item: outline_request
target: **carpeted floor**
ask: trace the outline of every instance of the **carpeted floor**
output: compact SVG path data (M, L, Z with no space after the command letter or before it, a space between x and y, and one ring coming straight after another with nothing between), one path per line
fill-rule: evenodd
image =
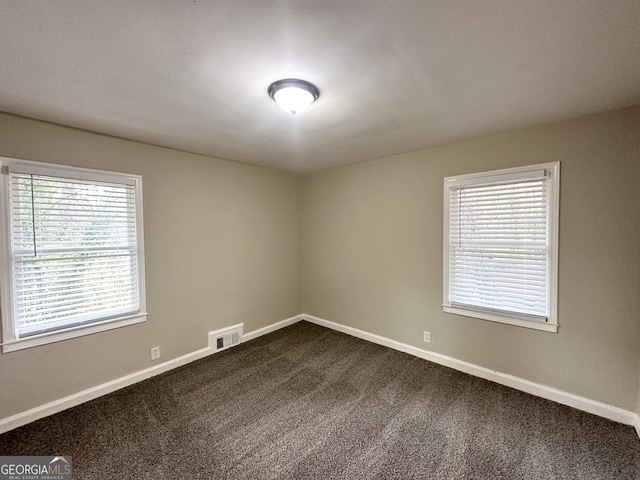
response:
M640 441L631 427L625 426L477 378L414 357L305 322L294 325L0 436L0 455L73 455L74 479L255 479L545 479L609 480L640 479Z

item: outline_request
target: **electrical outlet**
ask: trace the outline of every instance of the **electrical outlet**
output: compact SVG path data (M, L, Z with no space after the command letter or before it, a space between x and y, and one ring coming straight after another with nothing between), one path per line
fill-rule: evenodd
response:
M156 360L160 358L160 347L158 346L151 348L151 360Z
M423 341L426 343L431 343L431 333L428 331L424 331L423 334Z

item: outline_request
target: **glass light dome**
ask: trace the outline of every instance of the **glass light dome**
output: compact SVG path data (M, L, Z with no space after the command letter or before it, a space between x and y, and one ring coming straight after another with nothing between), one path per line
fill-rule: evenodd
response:
M299 113L307 109L319 96L319 90L315 86L308 82L296 79L284 79L275 82L270 85L268 91L269 94L280 108L294 116Z

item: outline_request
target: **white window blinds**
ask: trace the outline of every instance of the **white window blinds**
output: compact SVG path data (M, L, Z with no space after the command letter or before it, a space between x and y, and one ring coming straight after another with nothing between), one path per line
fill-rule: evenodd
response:
M550 316L552 283L552 240L555 236L552 231L552 177L548 169L535 169L498 172L488 175L452 177L445 184L448 223L445 227L445 260L448 282L445 286L445 306L473 310L490 314L504 315L528 321L547 322Z
M13 312L16 334L19 338L112 318L138 312L140 307L136 226L136 189L134 183L118 183L11 172L9 182L9 221L12 267Z

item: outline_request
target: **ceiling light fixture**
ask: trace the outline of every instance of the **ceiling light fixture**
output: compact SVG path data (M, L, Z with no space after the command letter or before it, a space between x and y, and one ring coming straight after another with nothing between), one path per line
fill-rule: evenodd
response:
M314 101L318 99L320 93L317 87L307 81L296 79L282 79L271 84L268 89L268 94L276 103L280 108L294 116L308 108Z

